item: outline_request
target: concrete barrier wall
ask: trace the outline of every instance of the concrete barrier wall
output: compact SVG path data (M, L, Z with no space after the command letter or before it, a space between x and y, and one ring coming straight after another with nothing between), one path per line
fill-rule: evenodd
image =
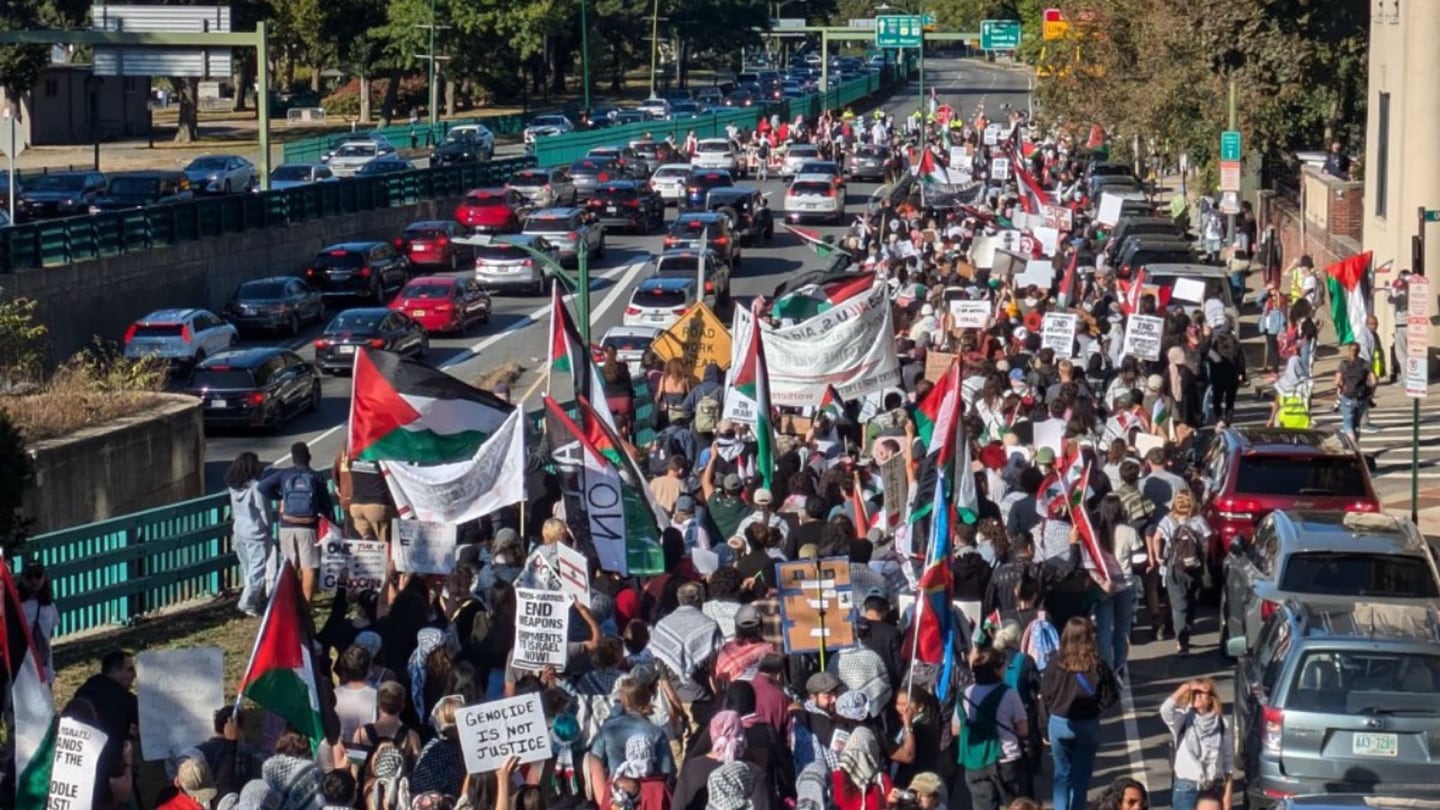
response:
M33 482L24 495L24 515L33 520L30 531L38 534L176 503L204 495L204 437L199 400L184 395L162 394L163 403L139 415L81 431L69 437L36 443L29 448L34 464Z
M29 297L37 301L36 321L50 326L50 361L57 364L90 344L95 335L118 341L134 320L160 308L183 306L204 307L216 312L241 282L265 276L298 274L321 247L342 241L396 238L406 224L421 219L448 218L459 200L451 198L318 220L283 227L218 237L51 268L27 270L0 278L6 297Z

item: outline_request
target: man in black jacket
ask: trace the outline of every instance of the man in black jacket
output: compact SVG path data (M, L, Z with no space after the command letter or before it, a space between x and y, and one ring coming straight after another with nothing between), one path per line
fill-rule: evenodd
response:
M858 623L862 645L877 654L885 666L892 690L899 687L904 670L904 657L902 651L902 637L899 630L890 619L890 603L884 595L870 595L865 598L863 605L863 620Z
M1046 593L1051 587L1069 577L1081 565L1079 542L1070 542L1066 558L1062 561L1045 563L1034 560L1035 551L1033 537L1028 532L1010 537L1011 548L1009 560L996 567L990 579L984 602L984 616L988 617L998 609L1002 620L1021 620L1016 605L1015 589L1027 570L1041 585L1040 603L1044 603Z

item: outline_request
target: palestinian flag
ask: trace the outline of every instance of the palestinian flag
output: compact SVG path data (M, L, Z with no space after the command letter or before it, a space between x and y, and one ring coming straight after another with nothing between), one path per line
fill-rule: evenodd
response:
M1170 399L1162 394L1157 396L1152 406L1150 423L1152 431L1164 430L1168 433L1168 423L1171 417Z
M738 307L734 312L733 329L735 358L725 380L728 392L725 398L723 417L751 426L751 431L756 439L756 465L764 487L771 488L774 469L772 409L768 387L768 372L765 362L761 333L755 318L750 312Z
M793 234L812 249L819 257L826 257L834 253L851 254L836 245L834 235L823 235L817 230L804 228L786 223L782 223L783 227Z
M1100 545L1088 513L1081 502L1083 499L1074 493L1089 493L1090 489L1089 481L1092 470L1091 465L1086 465L1073 492L1066 494L1075 505L1072 514L1072 520L1079 532L1081 545L1085 553L1087 565L1104 584L1123 578L1123 572L1114 555Z
M854 531L857 539L866 539L871 522L864 496L864 490L858 472L853 474L852 486L850 496L851 508L854 515Z
M875 273L861 273L816 271L801 276L777 287L773 296L774 300L771 315L778 320L798 323L842 305L851 299L870 291L875 281Z
M290 562L286 561L278 577L274 591L261 622L250 660L237 693L283 719L292 728L310 738L313 750L317 750L325 738L327 729L338 731L333 698L330 694L330 681L319 674L314 656L315 636L310 610L301 593L299 578Z
M1367 275L1373 255L1370 250L1329 265L1325 270L1328 295L1338 345L1357 341L1359 336L1367 329L1366 320L1369 314L1367 289L1368 285Z
M592 403L598 415L613 429L615 422L604 393L604 381L591 353L585 350L585 344L561 296L559 285L552 285L551 332L549 346L547 393L553 395L557 393L555 383L557 375L568 379L573 396L586 398Z
M927 147L922 149L920 156L913 168L914 173L920 183L930 185L953 185L948 173L948 168L937 160L933 151Z
M470 460L487 440L498 431L515 408L494 395L471 386L443 372L390 352L361 349L356 356L349 426L349 450L351 459L378 461L400 461L426 465Z
M14 744L16 784L16 800L13 806L21 810L43 810L47 806L58 725L56 720L51 691L25 615L8 565L0 559L0 585L3 589L4 644L0 648L3 655L14 720L12 735Z
M936 488L943 477L954 481L954 472L949 470L953 463L963 407L961 369L957 357L914 411L918 437L926 448L926 454L920 465L910 503L909 524L915 524L931 516L931 510L937 497Z
M824 414L830 419L832 424L838 423L844 415L844 400L832 384L826 386L817 410L816 416Z
M665 568L661 545L661 530L669 521L653 499L643 476L625 450L621 440L593 411L583 398L575 403L583 428L553 398L546 396L543 400L552 443L575 447L579 455L572 470L578 474L583 508L577 513L566 511L576 521L583 517L602 569L625 575L648 576L662 573Z
M1062 278L1059 290L1058 301L1060 308L1067 308L1069 304L1077 299L1077 267L1079 255L1079 249L1073 249L1065 273Z
M978 519L979 501L974 472L972 466L971 444L968 438L962 434L957 441L960 445L960 455L956 470L956 487L954 506L958 516L965 524L974 525Z

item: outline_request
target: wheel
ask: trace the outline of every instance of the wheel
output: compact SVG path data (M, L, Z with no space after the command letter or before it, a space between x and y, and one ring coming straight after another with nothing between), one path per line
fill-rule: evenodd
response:
M287 331L291 337L299 336L302 327L298 312L292 312L288 320L287 327Z
M226 194L230 194L232 190L230 181L227 179L223 185L223 192Z
M599 259L604 257L606 248L606 241L603 232L594 254L595 258Z
M322 402L323 396L321 381L316 378L310 398L305 410L307 412L314 412L318 410Z

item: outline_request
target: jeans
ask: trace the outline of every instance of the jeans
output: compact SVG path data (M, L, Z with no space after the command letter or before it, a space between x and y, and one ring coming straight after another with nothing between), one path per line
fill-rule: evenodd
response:
M1347 434L1353 438L1358 438L1358 428L1363 416L1363 401L1347 397L1342 395L1338 397L1338 402L1342 420L1342 432Z
M1200 572L1190 573L1170 568L1166 576L1166 587L1169 598L1177 641L1182 648L1188 649L1198 604L1198 595L1200 587Z
M235 535L231 541L239 561L243 588L237 607L244 612L262 612L266 604L266 569L271 544L268 539L251 539Z
M1084 810L1099 742L1099 719L1072 720L1052 714L1049 721L1049 734L1052 751L1053 773L1053 810Z
M1130 644L1130 634L1133 627L1136 603L1136 592L1132 585L1102 599L1094 609L1098 645L1101 657L1113 671L1117 671L1127 663Z
M1192 780L1180 779L1174 779L1171 793L1171 810L1194 810L1199 796L1199 785Z

